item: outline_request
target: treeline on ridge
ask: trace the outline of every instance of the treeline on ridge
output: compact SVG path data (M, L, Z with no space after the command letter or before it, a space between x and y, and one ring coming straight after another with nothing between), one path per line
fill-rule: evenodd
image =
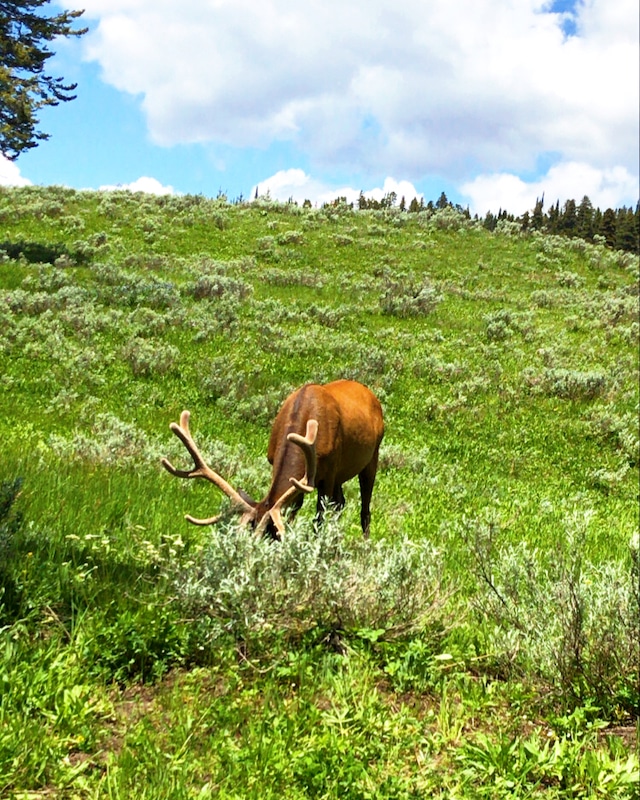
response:
M640 250L640 200L636 205L635 210L630 207L622 207L617 209L607 208L604 212L593 205L589 197L585 195L579 205L573 200L567 200L562 207L558 201L545 210L544 198L538 199L532 213L528 211L518 217L501 208L497 215L490 212L482 219L476 214L473 219L481 222L489 230L493 231L502 220L520 224L523 232L536 231L592 241L601 236L608 247L636 253ZM381 199L368 198L361 192L356 205L361 210L371 209L380 210L397 206L401 211L410 213L433 212L447 208L452 208L472 220L469 209L450 202L443 191L436 202L415 198L407 205L405 196L398 201L397 193L390 192ZM332 204L347 202L345 198L337 198Z

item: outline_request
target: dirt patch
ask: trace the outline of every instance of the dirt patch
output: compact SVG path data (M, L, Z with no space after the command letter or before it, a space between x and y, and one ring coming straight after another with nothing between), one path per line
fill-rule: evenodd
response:
M624 743L626 747L633 751L638 752L638 726L630 724L628 725L616 726L604 729L600 735L604 738L613 736L620 738Z

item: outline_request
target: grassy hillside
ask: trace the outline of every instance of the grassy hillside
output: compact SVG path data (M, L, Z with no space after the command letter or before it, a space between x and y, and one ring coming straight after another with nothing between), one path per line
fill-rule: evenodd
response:
M506 220L492 234L448 209L433 214L351 210L341 205L319 210L259 201L239 206L200 197L162 197L31 188L0 190L0 796L192 798L301 797L634 797L638 776L634 728L638 713L638 258L581 241L521 234ZM360 538L357 482L346 485L347 508L314 534L309 500L281 545L256 540L229 521L212 530L189 527L183 515L210 516L225 506L214 487L174 479L160 468L161 455L183 465L188 457L167 426L190 408L193 434L215 469L250 494L261 498L270 483L266 452L270 423L284 398L296 385L350 377L370 385L384 405L386 432L373 502L371 541Z

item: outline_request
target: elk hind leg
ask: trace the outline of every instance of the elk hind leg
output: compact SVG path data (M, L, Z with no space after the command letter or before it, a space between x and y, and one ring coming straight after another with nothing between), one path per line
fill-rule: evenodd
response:
M359 473L359 479L361 498L361 525L365 539L369 537L371 513L370 512L370 504L376 477L378 462L378 449L367 466Z

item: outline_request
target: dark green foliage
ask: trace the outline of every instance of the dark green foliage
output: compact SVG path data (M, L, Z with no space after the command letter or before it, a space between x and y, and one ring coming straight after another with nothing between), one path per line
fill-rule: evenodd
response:
M16 561L18 548L16 543L17 535L23 520L21 512L15 510L14 505L20 493L23 482L21 478L17 478L12 481L3 481L0 485L0 624L4 618L13 618L18 612L20 601L20 591L15 581Z
M13 506L20 492L23 482L21 478L17 478L12 481L3 481L0 485L0 542L8 541L19 528L21 520L21 515L13 513Z
M577 210L577 216L576 225L578 235L587 240L592 242L595 231L594 228L594 209L589 197L585 195L582 200Z
M87 259L85 254L64 244L54 244L46 242L27 241L26 240L0 242L0 253L4 252L10 259L24 258L29 263L54 264L58 259L66 257L76 264L85 263Z
M194 646L192 626L188 626L181 620L180 609L169 598L160 600L153 592L148 590L139 596L140 603L132 603L126 594L128 587L124 586L123 601L113 601L92 615L78 640L78 647L83 661L91 671L107 680L124 684L131 680L147 682L156 681L172 667L194 661L197 650Z
M607 246L614 247L616 243L616 229L617 225L616 220L616 215L614 209L609 208L603 213L602 221L601 234L605 239Z
M640 246L640 201L635 210L623 206L616 210L608 208L604 213L599 209L594 208L589 198L585 196L579 205L572 199L567 200L561 209L559 200L544 213L544 199L537 199L532 215L527 211L518 219L506 210L499 210L497 216L489 212L484 216L483 225L487 230L494 231L500 221L519 222L523 231L544 231L551 234L574 238L579 237L590 242L594 241L596 236L601 236L609 247L638 254Z
M41 11L51 0L0 0L0 152L6 157L13 160L23 151L36 146L38 142L47 139L48 135L35 129L38 124L37 112L43 107L52 106L74 99L75 84L66 84L63 78L55 78L45 73L46 62L53 54L46 44L59 36L68 37L82 35L88 29L73 29L74 21L84 12L80 11L66 11L50 16L44 15Z

